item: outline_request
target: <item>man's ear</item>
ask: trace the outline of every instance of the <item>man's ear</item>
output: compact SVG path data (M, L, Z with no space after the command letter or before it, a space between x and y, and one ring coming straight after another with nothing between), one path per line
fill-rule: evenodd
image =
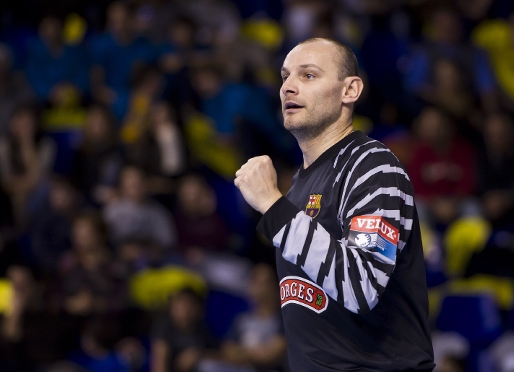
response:
M363 82L361 78L357 76L349 76L344 79L343 82L342 96L341 98L343 103L347 104L355 102L360 96L363 90Z

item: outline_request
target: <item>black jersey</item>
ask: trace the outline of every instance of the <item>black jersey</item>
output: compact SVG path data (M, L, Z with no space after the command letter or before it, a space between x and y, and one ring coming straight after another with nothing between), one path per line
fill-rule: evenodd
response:
M431 340L427 323L428 303L423 254L417 214L413 200L413 188L408 176L396 157L382 144L358 132L353 132L325 152L306 169L300 169L294 177L292 187L286 196L279 199L262 217L258 228L276 247L282 309L291 367L294 372L313 371L385 371L430 370L434 368Z

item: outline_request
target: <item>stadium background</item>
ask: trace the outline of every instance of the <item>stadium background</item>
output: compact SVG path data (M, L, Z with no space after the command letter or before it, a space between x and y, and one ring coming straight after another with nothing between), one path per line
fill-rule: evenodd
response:
M507 0L136 0L128 2L17 0L0 4L0 371L80 371L80 366L95 371L149 371L153 340L159 337L160 313L169 307L170 296L186 288L200 295L206 326L218 342L228 337L235 315L250 309L258 299L249 274L256 263L273 264L273 249L253 229L259 218L245 203L232 183L234 171L250 156L270 154L279 173L279 187L285 192L302 158L294 139L282 129L278 92L282 59L296 43L309 37L331 37L348 44L356 53L366 88L355 112L355 127L388 145L407 168L414 185L421 219L430 299L430 317L439 371L514 371L514 121L514 2Z

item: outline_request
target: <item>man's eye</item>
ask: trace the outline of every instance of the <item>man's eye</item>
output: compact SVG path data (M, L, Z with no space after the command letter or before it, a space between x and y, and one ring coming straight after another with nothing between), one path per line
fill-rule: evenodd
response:
M307 79L313 79L315 76L312 74L308 73L305 75Z
M288 75L283 75L282 77L282 81L285 81L287 79Z

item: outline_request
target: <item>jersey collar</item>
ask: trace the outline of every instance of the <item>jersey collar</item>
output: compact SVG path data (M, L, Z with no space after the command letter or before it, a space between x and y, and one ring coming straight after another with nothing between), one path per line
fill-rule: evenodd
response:
M306 169L302 165L299 170L299 178L304 179L308 177L311 174L320 166L326 161L336 156L342 148L346 146L351 142L357 138L364 135L358 130L351 133L345 137L328 149L323 153Z

